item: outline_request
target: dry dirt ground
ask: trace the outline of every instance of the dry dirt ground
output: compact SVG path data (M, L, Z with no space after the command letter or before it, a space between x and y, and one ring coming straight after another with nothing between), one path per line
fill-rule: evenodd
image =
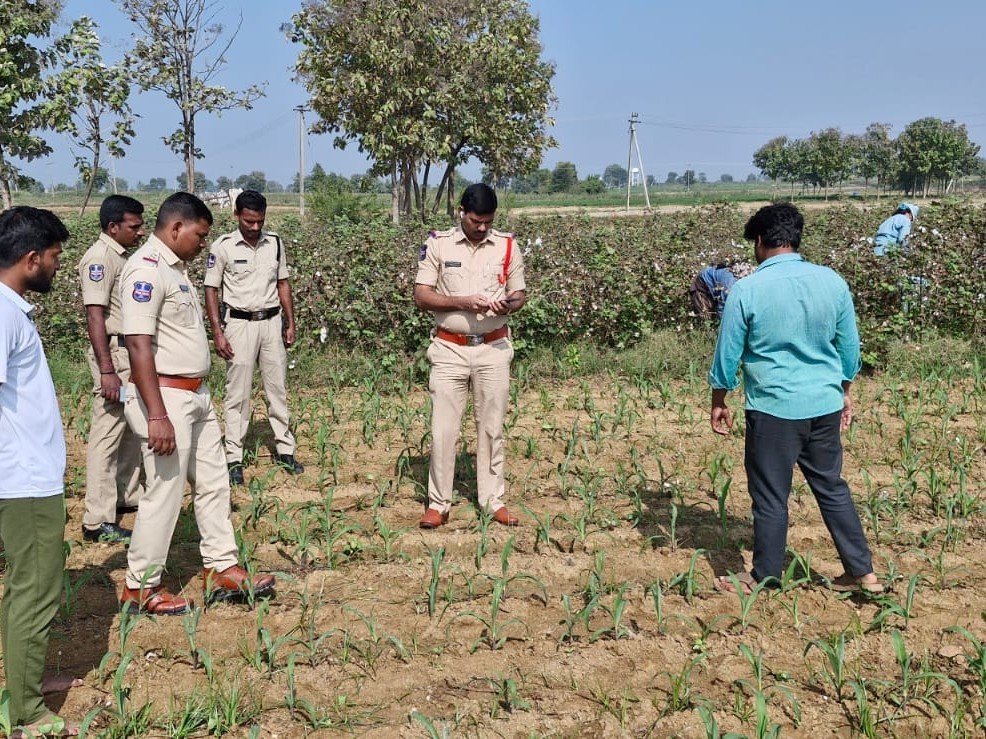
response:
M181 716L195 729L184 735L284 738L352 734L375 737L460 736L529 737L712 736L710 727L756 737L758 710L786 736L853 735L872 722L874 736L974 736L981 732L983 670L969 639L947 630L959 624L986 641L983 534L986 427L982 383L864 379L857 386L857 422L846 442L846 474L858 499L878 570L894 587L885 599L840 594L806 582L744 602L712 590L713 576L748 568L751 527L743 468L741 430L724 440L709 432L703 378L684 383L601 376L540 386L519 380L508 426L508 501L523 516L520 528L484 527L475 510L471 455L459 458L460 499L447 526L431 533L416 528L427 469L427 393L422 387L382 397L367 389L297 390L293 400L306 473L294 479L270 467L262 411L256 411L251 438L261 449L247 473L248 486L234 491L235 521L257 568L279 573L277 596L261 608L226 603L198 612L198 623L178 617L139 620L123 642L116 598L126 565L122 546L81 544L84 401L62 403L70 428L69 601L52 642L50 667L85 678L85 686L51 698L51 707L76 720L105 705L93 726L120 737L119 693L131 719L147 704L148 737L181 736ZM814 575L835 576L842 570L809 491L796 476L788 544ZM165 582L201 601L195 521L188 511L179 520ZM845 652L831 663L819 645L840 643ZM894 652L898 631L909 661ZM471 451L474 432L466 423L464 437Z

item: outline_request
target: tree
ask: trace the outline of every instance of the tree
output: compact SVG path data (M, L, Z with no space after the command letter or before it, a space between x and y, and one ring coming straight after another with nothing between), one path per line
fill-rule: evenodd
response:
M753 158L753 164L760 169L762 175L771 180L783 180L792 174L788 149L788 139L785 135L772 139L754 153Z
M222 191L227 191L233 188L234 186L233 180L228 177L224 176L219 176L216 181L216 186L217 190Z
M721 174L719 180L722 183L730 183L734 182L733 176L729 174Z
M195 193L206 192L212 190L212 185L204 174L200 172L194 172L194 178L192 181L194 186L190 189L188 186L187 172L181 172L176 177L177 185L179 190Z
M687 189L696 182L696 175L694 170L688 169L682 175L677 178L677 184L681 184L686 186Z
M605 184L599 175L589 175L582 184L582 187L585 193L590 194L599 194L605 192L606 188Z
M550 192L554 193L569 192L573 190L578 182L578 176L575 164L571 162L559 162L552 171L551 177Z
M864 177L864 181L867 185L870 178L875 178L879 184L887 184L893 176L895 165L896 156L894 143L890 136L891 125L882 123L870 123L860 140L860 153L858 165L858 173Z
M181 123L177 129L163 140L170 150L182 156L185 166L186 182L194 182L195 160L204 156L196 144L196 118L199 113L217 113L239 108L251 109L254 101L264 94L262 86L253 85L239 93L210 83L226 65L225 55L235 39L242 22L241 14L236 29L225 39L223 35L224 26L215 20L221 15L221 7L211 0L116 0L137 28L139 34L125 58L125 63L142 89L158 91L174 103L180 111Z
M606 167L602 176L602 180L607 186L612 188L619 187L625 187L628 180L628 174L627 170L618 164L612 164Z
M665 183L669 185L677 184L679 176L677 172L673 171L669 171L666 178Z
M246 190L247 189L255 190L259 192L264 192L266 188L266 176L264 172L260 171L253 171L248 174L243 174L237 177L234 183L236 187Z
M897 139L898 181L906 192L921 192L927 197L933 184L937 184L940 193L944 194L954 187L956 179L962 175L975 172L977 164L976 158L981 148L969 140L965 125L930 117L926 117L908 124Z
M50 36L52 25L60 13L61 3L56 0L29 2L11 2L4 0L0 4L0 193L4 210L12 205L10 186L19 174L11 159L20 159L29 161L51 153L52 149L39 133L45 130L63 130L68 124L70 109L59 93L59 79L53 72L56 66L58 47L65 51L71 40L61 39L43 49L38 43Z
M167 190L167 182L165 178L155 177L157 178L150 178L146 189L151 192L161 192Z
M99 192L106 188L110 181L110 174L106 168L99 166L93 170L86 172L85 176L81 176L75 186L77 190L84 191L88 194L94 191Z
M417 209L423 217L430 170L437 162L445 165L432 210L438 207L444 189L448 209L452 209L455 167L474 156L497 177L526 174L536 167L545 149L556 144L547 133L554 97L551 88L554 66L540 59L539 21L520 0L310 0L285 28L302 47L295 70L311 95L311 106L322 119L312 129L317 133L336 133L335 145L341 148L353 140L374 162L373 174L390 176L393 221Z
M129 75L122 65L107 66L103 62L95 22L84 16L74 22L70 34L73 40L63 58L62 88L71 114L68 132L75 144L88 154L75 157L75 166L86 188L79 215L84 213L94 189L98 189L93 174L99 170L102 150L104 145L111 156L122 157L134 134L133 125L134 118L128 102L130 94ZM103 119L109 115L112 120L108 132Z
M279 193L284 192L284 186L280 182L273 180L266 180L266 192L271 193Z
M749 173L746 178L746 182L749 183L754 183L758 181L758 176L754 173Z

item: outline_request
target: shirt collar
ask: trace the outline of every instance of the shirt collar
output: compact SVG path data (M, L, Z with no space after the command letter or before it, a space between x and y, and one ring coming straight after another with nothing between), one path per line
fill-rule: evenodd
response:
M126 253L126 249L107 234L101 231L99 238L101 242L121 256Z
M33 315L36 307L29 303L20 295L4 283L0 281L0 294L11 302L33 320Z
M762 262L757 268L758 272L772 265L785 262L796 261L804 261L803 256L798 252L790 252L776 255Z
M455 242L458 243L465 242L471 246L474 245L464 233L460 225L455 228ZM485 238L474 246L481 246L485 244L492 243L492 235L491 231L487 231Z
M173 266L182 261L163 241L159 239L156 235L152 234L148 239L147 243L168 265Z

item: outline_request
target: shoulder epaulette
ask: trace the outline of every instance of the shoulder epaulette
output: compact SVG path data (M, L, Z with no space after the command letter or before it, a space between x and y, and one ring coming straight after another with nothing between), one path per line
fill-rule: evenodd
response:
M154 264L158 264L159 260L159 253L155 251L148 254L143 255L142 258L145 261Z
M454 229L442 230L444 231L434 230L430 231L429 236L430 238L434 238L449 237L454 233Z
M514 236L513 232L499 231L501 230L492 229L492 234L499 237L504 238L513 238Z

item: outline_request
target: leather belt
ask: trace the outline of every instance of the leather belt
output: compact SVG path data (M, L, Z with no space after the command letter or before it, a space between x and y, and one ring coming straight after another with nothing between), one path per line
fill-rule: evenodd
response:
M204 378L197 378L158 374L158 383L160 387L165 387L189 391L193 392L197 392L204 383Z
M436 329L436 336L441 339L453 343L464 346L477 346L483 344L492 342L505 337L508 335L508 327L505 325L500 328L484 334L461 334L448 331L440 327Z
M229 317L239 319L251 321L258 321L265 320L277 316L280 312L280 307L276 306L270 308L254 311L247 311L230 307L228 313Z

